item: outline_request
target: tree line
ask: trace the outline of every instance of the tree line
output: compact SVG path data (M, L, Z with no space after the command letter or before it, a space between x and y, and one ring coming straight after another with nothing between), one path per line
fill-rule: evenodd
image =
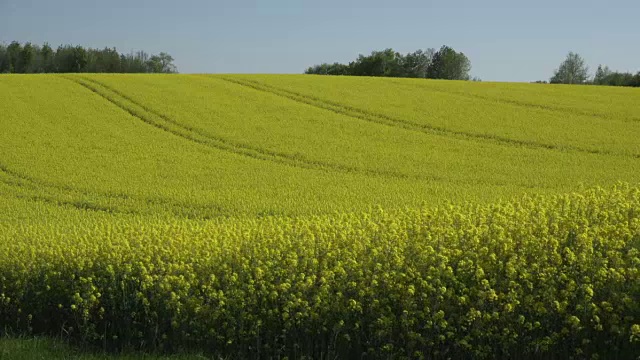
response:
M174 58L170 55L163 52L157 55L147 53L143 51L132 52L128 54L120 53L114 48L108 48L100 49L69 45L61 45L54 49L47 43L41 46L28 42L23 44L14 41L8 45L0 43L0 73L78 73L82 72L91 73L176 73L178 68L173 64Z
M457 52L451 47L444 45L437 51L432 48L410 52L404 55L390 48L380 51L373 51L369 56L360 54L357 59L347 64L337 63L324 63L312 66L306 70L304 74L363 76L396 77L441 79L460 80L470 80L471 62L463 52Z
M589 68L586 64L585 60L578 54L570 51L566 58L555 71L549 82L552 84L575 84L596 85L619 86L640 87L640 71L635 74L627 72L612 71L608 66L599 65L593 78L589 75ZM536 81L543 84L546 81Z

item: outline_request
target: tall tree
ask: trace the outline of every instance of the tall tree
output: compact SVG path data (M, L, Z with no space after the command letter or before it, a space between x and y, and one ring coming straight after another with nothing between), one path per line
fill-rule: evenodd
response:
M55 58L57 71L61 73L76 73L85 71L86 66L88 62L87 50L80 46L74 46L67 45L58 47Z
M43 73L50 73L55 72L55 67L54 58L55 54L53 50L49 44L45 43L42 47L40 51L40 55L42 63L41 67Z
M449 46L444 45L435 53L426 73L426 78L437 79L460 80L469 80L470 76L471 65L470 61L463 52L457 52Z
M146 52L142 51L133 52L133 51L125 56L121 56L122 72L129 73L143 73L152 72L152 70L149 66L148 62L149 60L149 56Z
M115 48L109 49L111 48L105 48L102 52L102 58L104 63L103 67L105 72L110 73L121 72L121 60L120 55Z
M25 43L20 52L18 62L18 67L16 68L16 72L23 73L31 73L35 72L35 66L36 50L33 45L29 42Z
M7 47L5 44L0 43L0 74L7 73L9 72L9 60L8 56Z
M599 65L594 78L593 83L595 85L620 86L628 86L635 87L640 86L640 72L635 75L629 72L620 72L611 70L606 66Z
M12 73L20 72L20 55L22 51L22 45L16 41L13 41L7 48L7 55L9 63L9 72Z
M328 75L351 75L351 70L348 65L342 64L336 62L332 64L324 63L310 67L305 71L305 74Z
M174 58L170 55L163 52L158 55L150 55L143 51L132 52L128 55L121 54L114 48L95 49L91 48L85 48L81 46L63 45L54 50L46 43L41 47L28 42L23 45L14 40L10 45L0 44L0 73L60 73L83 72L109 73L122 72L142 73L153 72L176 73L178 68L173 64Z
M162 52L158 55L153 55L147 62L150 72L157 73L173 73L177 72L174 64L173 63L174 60L173 57L166 53Z
M630 84L628 85L631 86L636 87L640 87L640 71L635 74L637 75L634 75Z
M610 74L610 75L606 80L606 81L605 85L616 86L629 86L633 81L633 74L630 73L614 72Z
M371 76L401 77L424 78L428 67L435 52L435 49L420 50L403 55L390 48L380 51L372 51L370 55L364 55L360 54L356 60L351 62L347 65L336 62L332 64L326 63L309 67L305 70L305 74L334 75Z
M370 55L366 56L361 54L356 61L350 63L349 66L351 69L351 74L357 76L382 76L397 77L401 76L402 72L401 64L402 60L402 55L396 52L392 49L389 48L382 51L373 51Z
M87 55L87 50L81 46L77 46L72 49L72 62L71 62L73 70L72 72L83 72L88 62Z
M403 76L411 78L426 78L428 68L431 62L436 51L432 48L430 48L425 51L419 50L411 53L407 53L402 60L401 66L403 70Z
M611 75L611 71L608 66L605 66L599 65L595 74L594 81L592 82L596 85L605 85L606 83L607 78Z
M572 84L584 84L588 77L588 67L582 57L576 53L570 52L569 53L566 58L555 71L553 76L550 80L551 83Z

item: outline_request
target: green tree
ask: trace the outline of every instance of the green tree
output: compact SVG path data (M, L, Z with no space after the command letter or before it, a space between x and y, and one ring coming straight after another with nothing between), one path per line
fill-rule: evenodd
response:
M73 72L82 72L84 71L88 61L87 58L87 50L80 46L73 47L72 56L72 60Z
M173 73L177 72L176 67L173 63L174 60L172 56L166 53L162 52L158 55L151 56L147 63L149 72L156 73Z
M69 45L65 46L60 46L57 50L55 57L57 71L61 73L77 73L85 71L88 60L87 50L80 46L72 46Z
M606 85L615 86L630 86L633 80L633 74L630 73L614 72L607 78Z
M120 55L115 48L109 49L111 48L105 48L102 52L102 58L104 63L103 66L105 72L110 73L121 72L121 64L120 59L121 61Z
M86 71L86 67L88 63L88 53L86 49L80 46L74 46L76 47L71 47L67 57L68 72L80 73Z
M403 70L403 76L411 78L425 78L427 75L427 71L435 53L435 49L430 48L425 51L421 50L416 51L411 53L407 53L402 60L401 66Z
M608 77L611 75L611 71L608 66L605 66L599 65L596 71L593 83L596 85L605 85Z
M13 41L7 48L7 55L9 63L9 72L12 73L20 72L20 55L22 51L22 45L16 41Z
M35 72L35 63L36 53L37 49L29 42L26 42L22 48L18 60L18 65L15 72L22 73L31 73Z
M370 55L366 56L361 54L356 61L350 63L349 66L351 69L351 75L360 76L378 76L397 77L402 76L402 55L396 52L393 49L389 48L382 51L373 51Z
M5 44L0 43L0 74L7 73L9 72L9 60L8 56L7 47Z
M624 72L612 71L606 66L599 65L594 78L593 84L596 85L619 86L628 86L635 87L640 86L640 72L635 75L629 72Z
M569 53L566 58L555 71L553 76L550 80L550 83L559 84L583 84L588 78L588 67L582 57L576 53L570 52Z
M342 64L337 62L332 64L324 63L310 67L305 71L305 74L326 75L351 75L351 70L348 65Z
M177 72L173 57L166 53L162 52L158 55L150 55L143 51L132 52L128 55L121 54L114 48L95 49L69 45L61 45L54 51L47 42L41 47L28 42L23 45L14 40L10 45L0 44L0 73L68 73L87 72L106 73L124 72L139 73L156 72L173 73Z
M449 46L444 45L435 53L431 62L427 69L426 76L427 78L436 79L461 80L469 80L470 76L471 65L470 61L463 52L457 52Z
M630 84L628 85L631 86L636 87L640 87L640 71L635 74L637 75L634 75Z
M121 71L125 73L145 73L150 72L148 61L149 61L149 56L146 52L142 51L132 52L127 55L121 55Z
M324 63L312 66L305 70L305 74L333 75L374 76L425 78L426 72L435 51L434 49L420 50L403 55L389 48L381 51L374 51L369 55L364 55L360 54L356 60L349 63L348 65L339 63Z
M41 66L42 71L40 72L46 73L50 73L55 72L55 67L54 58L55 54L53 50L49 44L45 43L40 50Z

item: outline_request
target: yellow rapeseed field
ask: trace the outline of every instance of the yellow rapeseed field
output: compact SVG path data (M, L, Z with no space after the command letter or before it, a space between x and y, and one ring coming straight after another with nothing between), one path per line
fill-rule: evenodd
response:
M369 78L266 75L28 75L0 77L0 335L50 335L109 350L177 351L196 349L221 358L497 358L633 358L640 354L640 97L639 89Z

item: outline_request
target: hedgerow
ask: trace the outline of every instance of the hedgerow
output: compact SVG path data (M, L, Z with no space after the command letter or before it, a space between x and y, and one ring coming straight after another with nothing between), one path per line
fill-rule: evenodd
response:
M0 324L2 333L55 335L108 350L131 349L169 352L198 349L216 356L235 358L530 358L632 358L640 351L640 188L621 184L610 190L596 189L564 196L526 196L514 201L491 205L456 205L388 212L379 208L363 214L339 214L301 218L274 217L209 222L186 220L142 221L127 217L83 223L82 227L0 224Z

